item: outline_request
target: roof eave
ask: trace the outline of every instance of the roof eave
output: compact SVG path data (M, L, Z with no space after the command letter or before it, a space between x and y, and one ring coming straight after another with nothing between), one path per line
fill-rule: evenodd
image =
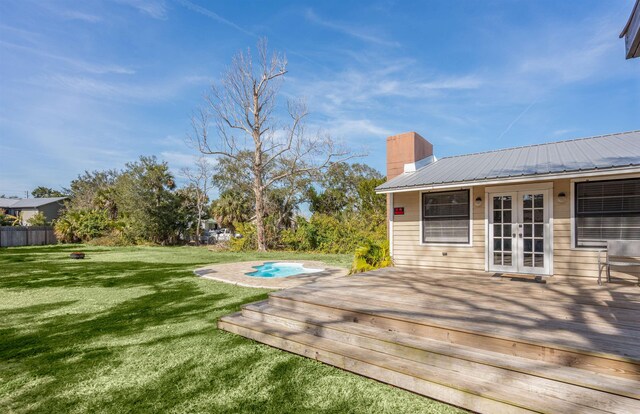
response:
M614 167L606 169L599 169L571 171L519 176L499 177L488 179L453 182L449 183L435 183L403 187L376 189L376 194L389 194L402 192L421 191L439 189L444 189L485 185L497 185L522 182L543 181L557 179L575 178L595 176L601 176L619 174L627 174L640 173L640 165L620 167Z

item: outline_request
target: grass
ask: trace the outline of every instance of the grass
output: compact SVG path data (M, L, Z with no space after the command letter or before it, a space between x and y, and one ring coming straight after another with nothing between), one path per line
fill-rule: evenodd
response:
M266 298L267 290L240 287L195 277L191 271L199 265L235 261L291 258L292 253L220 253L192 247L142 247L48 246L0 249L0 413L49 412L56 413L101 412L206 412L281 413L285 412L360 413L451 413L460 411L446 405L218 330L215 321L221 316L238 310L242 304ZM295 258L320 260L333 265L349 267L351 256L295 254ZM70 260L67 255L78 249L88 254L85 260Z

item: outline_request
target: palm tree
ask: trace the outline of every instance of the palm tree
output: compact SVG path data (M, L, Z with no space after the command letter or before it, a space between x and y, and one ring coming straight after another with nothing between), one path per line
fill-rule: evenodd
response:
M236 191L230 190L221 193L219 198L212 203L211 214L220 226L229 228L233 231L235 231L234 223L240 223L249 221L251 217L251 202L247 195Z

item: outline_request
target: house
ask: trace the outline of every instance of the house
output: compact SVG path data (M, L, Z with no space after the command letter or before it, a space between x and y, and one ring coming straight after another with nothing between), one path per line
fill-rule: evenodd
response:
M625 38L626 58L628 59L640 57L640 0L636 0L636 2L629 18L623 30L620 35L620 38Z
M63 202L68 197L51 197L49 198L0 198L0 210L4 210L7 214L21 218L21 225L28 225L28 220L41 211L44 215L48 223L58 217L63 206Z
M266 300L242 306L241 311L218 319L218 328L478 413L640 413L640 288L635 283L596 283L599 251L609 239L640 240L640 131L630 132L441 158L434 157L433 145L413 131L387 138L387 181L376 190L388 196L389 242L395 266L341 278L317 281L269 294ZM614 274L614 278L627 277L630 271Z
M388 230L391 254L395 265L458 271L477 271L554 276L558 279L595 279L598 275L598 255L608 239L640 240L640 131L628 132L435 159L433 146L417 133L411 132L389 137L387 141L387 182L377 188L378 193L389 194Z

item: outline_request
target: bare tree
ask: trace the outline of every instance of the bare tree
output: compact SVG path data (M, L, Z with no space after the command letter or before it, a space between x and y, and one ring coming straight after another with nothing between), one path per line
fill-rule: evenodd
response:
M203 218L204 217L208 201L208 194L211 189L211 178L213 174L213 165L204 156L200 156L196 160L193 168L184 168L180 171L187 179L190 185L192 186L195 193L196 209L197 216L196 219L196 240L199 245Z
M265 237L265 212L266 192L286 179L314 174L336 161L343 161L352 157L348 151L337 146L329 135L320 133L310 134L305 130L305 122L308 112L305 104L300 101L287 101L286 107L287 121L280 122L277 114L279 109L276 99L287 70L287 61L284 56L275 52L269 56L266 39L258 41L255 63L250 51L238 53L218 83L213 85L205 98L205 103L192 118L192 131L190 137L202 153L232 158L239 163L245 162L247 169L251 171L253 196L255 200L255 212L258 250L263 251L267 249ZM253 154L249 161L238 155L244 150L250 150Z

